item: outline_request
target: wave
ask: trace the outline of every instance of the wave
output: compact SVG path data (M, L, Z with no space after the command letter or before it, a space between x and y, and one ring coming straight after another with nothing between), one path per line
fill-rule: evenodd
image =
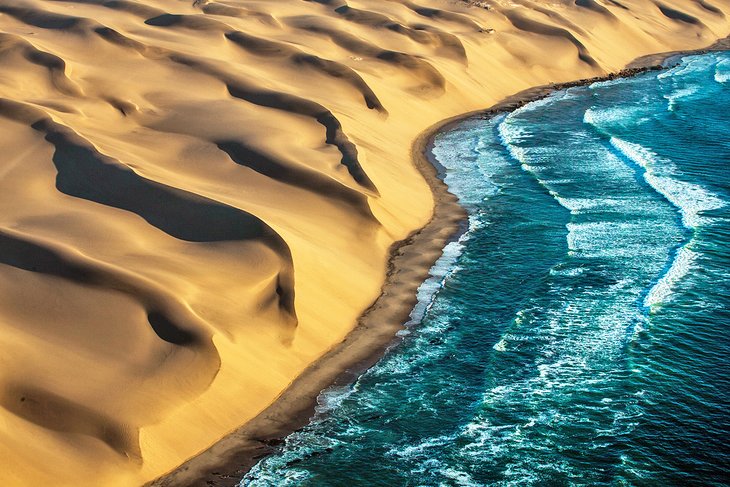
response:
M719 83L724 84L730 82L730 61L723 59L718 62L715 67L714 80Z
M623 222L595 221L593 222L571 222L567 224L568 233L566 237L569 255L579 254L585 257L630 258L642 253L652 251L649 247L645 246L642 240L642 236L646 229L644 222Z
M524 166L527 160L527 154L524 148L516 145L529 139L529 134L525 129L512 121L516 115L522 111L529 110L531 103L524 107L514 111L509 116L505 117L501 123L497 126L498 137L502 145L513 159L519 162Z
M703 212L721 208L725 205L720 197L699 185L678 179L675 175L681 173L670 160L660 157L649 149L637 144L612 136L609 143L627 159L644 170L644 179L650 186L680 211L683 225L689 229L694 229L708 223L709 219L703 216Z
M689 86L691 87L682 88L675 91L667 95L663 95L667 102L667 110L674 112L678 101L692 96L698 93L700 90L698 86Z
M439 453L444 447L459 439L458 434L427 438L415 445L406 445L392 448L384 455L397 458L401 462L416 462L417 466L411 469L411 473L420 475L428 473L432 474L437 473L439 477L451 481L450 484L466 487L478 487L482 484L475 481L468 472L454 466L450 466L443 461L439 459Z
M665 85L670 93L662 96L668 101L667 110L674 112L678 101L703 93L701 90L696 78L714 70L714 77L717 82L721 83L726 82L729 74L723 70L723 64L727 61L705 56L690 56L683 59L683 63L656 76L664 90Z
M247 487L255 485L262 485L282 487L294 487L302 485L306 481L312 479L312 474L306 470L302 469L297 469L292 467L269 473L259 467L259 463L251 469L249 474L239 483L239 487Z
M611 398L615 370L605 365L617 361L625 339L625 324L639 317L625 314L625 303L618 301L606 301L594 296L586 300L573 300L543 314L532 311L523 330L508 334L493 348L497 351L523 355L527 349L536 351L535 362L526 367L530 372L513 374L485 391L481 400L480 412L462 428L459 437L464 444L459 453L460 458L490 462L504 467L499 485L540 485L541 474L578 475L577 471L562 456L554 454L562 442L560 431L590 420L601 423L601 434L606 436L619 435L636 427L640 413L631 414L635 401L629 397L596 403L585 398L582 383L590 383L591 391L601 391L605 398ZM502 411L517 411L505 422ZM590 443L590 448L601 449L600 440ZM603 310L598 303L608 304L610 309ZM507 345L515 341L515 349Z
M518 123L518 117L535 109L531 103L514 111L504 118L497 126L497 138L504 149L512 160L519 162L523 170L534 175L537 172L547 167L542 164L543 160L542 155L548 155L550 150L544 150L532 147L528 149L521 145L527 143L535 136L530 132ZM536 180L552 197L557 197L557 193L550 188L546 181L536 176ZM540 100L532 103L541 103L541 106L545 106L544 100ZM552 102L559 101L563 99L555 98Z
M585 111L583 121L608 137L611 146L625 159L643 170L643 177L648 184L681 212L683 225L690 230L706 224L708 220L701 215L702 212L718 209L725 205L721 198L703 187L680 179L681 172L671 160L659 156L651 150L638 144L620 138L611 134L611 125L635 117L638 107L617 107L609 109L590 108ZM695 94L700 90L694 86L676 91L673 95L665 96L673 107L677 99Z
M716 62L714 58L700 55L694 55L690 56L682 57L679 64L658 74L656 77L659 80L669 79L676 81L689 74L702 72L706 70Z
M609 198L597 199L599 198L571 198L560 196L554 196L560 205L569 210L573 215L600 210L602 211L608 208L619 208L625 203L621 200Z
M485 198L495 194L499 191L499 186L493 180L493 176L499 169L500 161L491 157L491 153L486 146L486 142L483 133L479 131L460 138L453 137L450 133L443 134L435 138L437 142L432 151L439 164L446 169L444 179L450 189L458 198L461 205L470 208L476 208Z
M584 112L583 123L594 127L601 133L609 135L609 129L616 126L620 127L638 121L642 115L643 107L639 106L622 106L618 107L600 108L593 107L589 108Z
M409 320L405 325L407 328L398 332L398 336L403 336L409 334L408 328L420 323L431 308L438 293L443 287L445 283L453 274L459 270L456 264L464 250L466 242L469 238L471 233L478 227L479 223L477 219L474 215L469 215L469 226L466 232L461 235L458 240L448 243L444 248L441 256L432 267L429 273L429 278L420 285L417 291L417 303L411 311Z
M315 413L321 415L333 410L341 405L357 388L348 385L346 386L332 386L321 392L317 398L317 404L315 407Z
M665 273L648 292L643 302L643 307L651 309L655 306L669 301L678 282L689 273L698 256L696 252L690 250L686 245L678 249L669 269Z
M510 112L506 117L523 114L535 111L539 109L555 103L576 99L579 95L576 94L575 88L569 88L562 90L553 92L542 98L530 102Z
M622 268L650 276L662 268L667 250L665 238L647 243L645 238L649 216L657 212L675 228L672 212L636 184L633 171L590 132L569 127L567 122L551 112L540 111L540 116L523 117L533 108L529 105L506 117L497 127L497 137L505 152L526 171L572 216L567 228L566 240L568 251L565 259L551 269L546 281L552 305L537 301L520 310L510 326L493 347L493 351L510 357L535 355L534 363L524 369L531 371L508 378L484 394L482 404L485 411L520 411L519 417L506 424L498 414L478 414L459 435L468 443L460 451L461 455L483 458L486 452L497 463L505 462L502 479L504 485L538 484L547 471L562 477L575 474L568 462L551 454L561 441L556 431L585 419L613 418L604 425L604 431L618 434L635 426L636 420L630 413L631 401L618 401L597 406L590 402L573 401L581 392L581 381L589 380L593 388L608 391L612 388L611 372L603 365L618 358L627 339L627 329L642 321L643 314L634 304L642 295L642 282L611 269ZM602 117L601 123L623 124L637 119L640 107L623 107L619 110L588 113L586 117L595 123ZM553 115L561 121L560 146L540 144L543 134L531 127L547 125ZM615 190L627 184L635 185L642 195L629 197L625 192ZM595 191L585 188L587 181L598 181ZM572 408L562 407L570 393ZM625 221L616 220L618 214L631 216ZM603 448L597 441L594 449ZM586 282L595 283L584 288Z
M722 207L724 203L719 197L701 186L683 180L678 177L681 173L671 161L660 157L647 148L611 135L610 127L636 122L642 108L638 106L623 106L604 109L590 108L584 111L583 122L594 127L604 135L610 137L610 144L622 157L615 162L625 159L641 168L645 182L678 210L684 227L692 231L710 221L703 213ZM632 259L642 255L654 257L655 249L644 243L645 224L638 222L586 221L572 221L567 224L568 233L566 237L569 255L584 258ZM612 198L588 197L568 197L557 192L541 176L540 155L538 151L524 147L533 136L515 119L520 115L516 111L498 126L498 136L506 151L539 181L559 204L570 211L573 216L621 210L647 212L648 208L635 206L640 202ZM673 290L690 269L696 255L688 248L693 240L688 240L675 252L670 265L645 295L643 306L650 309L671 299ZM669 101L671 109L679 98L694 95L699 90L693 86L676 91ZM494 351L503 352L508 349L508 341L503 338L493 346ZM575 277L581 273L555 271L552 275ZM617 157L609 153L597 155L599 159L608 161Z
M677 169L671 161L660 157L652 151L638 144L632 143L613 136L609 143L630 161L643 169L645 181L656 191L680 211L684 227L692 231L692 237L677 250L668 269L649 290L643 302L643 306L651 311L658 305L668 302L673 297L673 291L684 276L688 274L698 255L690 249L695 240L695 230L709 223L710 219L702 215L704 212L721 208L724 204L720 197L700 186L659 173L659 171L670 174L677 173Z

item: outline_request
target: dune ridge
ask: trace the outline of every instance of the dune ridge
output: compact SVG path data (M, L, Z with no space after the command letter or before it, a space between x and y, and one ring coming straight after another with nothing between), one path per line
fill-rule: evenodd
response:
M362 314L380 294L392 248L431 219L434 197L410 157L411 146L424 129L443 119L488 106L511 94L533 86L595 76L615 71L639 56L678 49L701 48L730 33L728 0L559 0L485 0L5 0L0 3L0 359L0 479L1 485L140 485L168 472L264 410L306 369L347 337ZM415 280L437 255L427 254L419 268L396 270ZM407 305L414 297L398 294L392 298Z

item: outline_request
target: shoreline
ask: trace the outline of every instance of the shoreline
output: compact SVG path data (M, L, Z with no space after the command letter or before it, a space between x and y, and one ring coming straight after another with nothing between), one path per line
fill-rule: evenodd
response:
M467 214L441 178L442 169L431 153L436 136L468 119L478 117L484 118L512 110L561 90L597 82L629 77L648 71L662 69L667 62L678 57L730 49L730 36L702 49L667 52L642 56L627 64L624 69L604 76L532 87L507 97L488 108L465 113L442 120L421 132L411 145L411 159L432 190L434 202L432 217L425 226L391 246L386 278L378 298L359 318L356 326L345 339L307 368L278 398L256 417L219 440L210 447L171 471L146 484L150 486L184 486L200 484L221 487L236 487L248 470L262 458L274 452L288 434L307 425L313 415L319 394L329 386L349 384L378 361L393 345L402 341L395 333L403 329L417 300L416 291L426 279L433 265L440 256L445 245L465 232Z

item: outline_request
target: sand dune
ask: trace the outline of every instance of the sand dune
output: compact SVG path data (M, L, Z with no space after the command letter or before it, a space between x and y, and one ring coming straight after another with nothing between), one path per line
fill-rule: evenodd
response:
M4 0L0 1L0 414L0 484L10 486L139 485L171 470L266 408L300 373L353 330L358 317L379 295L391 246L428 222L434 201L426 183L411 162L409 152L416 135L439 120L490 105L508 95L534 85L594 76L618 69L637 56L669 50L699 48L729 34L728 0L578 0L574 1L340 0Z

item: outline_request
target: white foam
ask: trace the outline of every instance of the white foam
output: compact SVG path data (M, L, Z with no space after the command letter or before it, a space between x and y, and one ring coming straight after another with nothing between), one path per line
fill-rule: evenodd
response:
M662 79L671 78L682 74L687 68L687 64L681 63L676 66L669 69L665 70L657 75L657 79L662 80Z
M558 269L554 268L550 269L550 274L554 276L559 276L574 277L579 276L585 272L585 268L579 267L575 267L571 268Z
M415 445L408 445L391 448L386 454L388 456L395 456L405 461L411 462L416 461L420 466L410 471L415 474L423 474L427 472L431 475L435 474L443 478L447 482L441 482L436 485L453 485L467 487L479 487L482 485L474 480L469 473L459 468L455 465L447 465L439 459L438 450L453 443L457 437L456 435L428 438Z
M451 467L439 469L439 473L444 477L452 481L448 484L455 485L465 487L481 487L483 484L478 483L466 472L452 468ZM445 483L440 485L446 485Z
M698 86L692 86L690 87L682 88L675 91L668 95L664 95L664 98L668 101L667 109L670 111L675 111L675 108L678 101L696 94L700 91Z
M526 165L527 157L527 153L525 149L515 145L527 139L528 135L524 129L515 123L512 119L513 115L518 112L515 111L503 120L498 126L498 135L500 140L512 158L524 165Z
M485 131L483 127L478 127L467 133L459 132L454 133L448 132L437 136L437 143L433 148L433 154L442 166L447 169L444 180L452 192L456 194L461 204L470 209L478 207L484 200L498 193L502 187L493 181L494 176L500 172L503 165L507 165L508 161L494 155L485 140Z
M386 454L388 456L396 456L403 459L412 459L422 457L430 457L428 451L431 449L441 447L450 443L455 439L455 436L440 436L438 437L428 438L415 445L410 445L395 447L391 448Z
M726 83L730 82L730 72L726 73L722 73L716 72L714 76L715 81L722 84L726 84Z
M671 176L678 171L671 161L659 157L651 151L639 145L613 137L610 143L630 160L644 169L644 178L658 193L662 195L681 212L683 225L691 231L709 223L709 219L700 214L706 211L721 208L725 204L718 196L698 185L677 179ZM650 311L658 305L669 301L678 282L688 274L698 255L690 249L695 237L678 250L668 270L649 291L643 303Z
M640 221L613 222L609 221L590 221L588 222L570 222L565 225L568 231L566 238L569 253L573 254L578 253L587 257L631 257L641 253L646 248L640 237L645 230L645 224ZM630 235L636 238L629 239Z
M678 171L671 161L659 157L654 153L641 145L629 142L616 137L611 137L610 143L628 159L644 169L644 179L657 192L663 196L681 212L683 225L687 228L694 229L707 223L708 219L701 216L701 212L717 209L724 206L724 202L716 195L698 185L678 179L674 176Z
M459 197L461 203L467 205L480 203L488 195L496 194L500 188L489 179L498 168L483 164L480 159L487 158L489 163L498 163L480 153L485 147L484 137L477 131L473 137L465 137L463 131L459 131L455 137L450 131L437 136L437 143L433 149L433 154L442 166L447 169L445 181ZM460 269L456 264L464 249L465 244L471 234L483 226L479 214L473 213L468 216L468 229L458 239L447 244L442 251L442 255L429 271L429 278L420 285L417 291L417 303L411 312L407 327L420 323L431 308L436 296L450 277ZM464 155L470 151L476 153L475 157L469 158L466 166ZM473 175L475 170L485 177L480 178ZM409 332L405 330L398 335L405 336Z
M617 208L626 203L622 200L607 198L569 198L558 196L556 193L554 196L560 205L569 210L573 215L586 212L586 211L599 209L602 211L612 208Z
M714 80L719 83L724 84L730 82L730 61L723 59L716 64L714 76Z
M321 392L317 398L317 404L314 411L318 414L324 414L340 406L344 400L348 398L356 388L349 386L331 386Z
M661 80L666 79L676 80L685 75L698 72L705 71L708 67L713 65L715 61L712 57L704 56L689 56L681 59L681 63L674 67L664 71L657 75L657 79Z
M457 239L459 240L448 243L444 248L441 256L432 267L429 272L429 278L420 285L417 291L417 302L410 314L410 318L405 326L411 326L420 323L431 308L438 293L443 287L446 281L459 269L456 263L463 252L466 242L472 233L480 227L480 223L476 215L469 215L469 229Z
M275 471L270 474L266 474L259 466L261 463L255 465L245 477L239 482L239 487L295 487L301 485L305 481L313 477L308 471L301 469L287 468L280 471Z
M587 109L584 113L583 122L594 127L600 131L605 133L606 129L606 125L621 125L629 121L633 123L639 118L638 116L644 109L640 104L633 106L618 106L598 109L594 107Z
M669 301L677 284L682 278L688 274L697 258L697 253L684 246L679 249L669 269L650 290L644 300L644 306L650 309L650 311L658 305Z
M588 86L589 89L594 90L607 86L609 86L613 84L615 84L616 80L605 80L603 81L599 81L592 83Z
M569 89L554 91L547 96L528 103L512 111L510 114L522 114L531 112L545 106L558 102L572 99L578 96L573 92L574 90L569 88Z

